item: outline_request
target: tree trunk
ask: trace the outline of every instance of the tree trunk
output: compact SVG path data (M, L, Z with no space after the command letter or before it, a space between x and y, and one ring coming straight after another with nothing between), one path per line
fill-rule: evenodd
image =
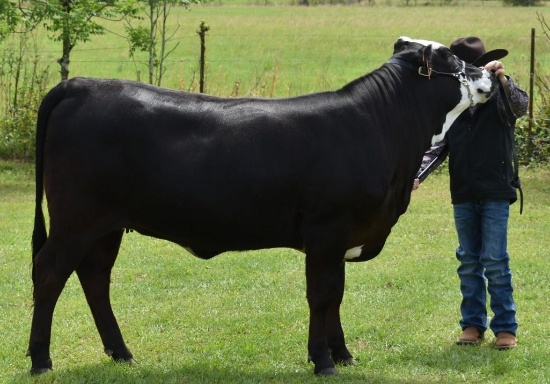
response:
M67 80L69 76L70 53L74 45L71 43L70 34L69 15L71 11L71 0L63 0L62 3L63 8L66 14L64 21L62 36L62 57L57 61L60 66L61 80Z
M150 21L150 25L149 48L149 61L148 65L149 75L149 84L154 84L154 70L156 59L156 52L155 48L157 21L158 23L158 17L156 13L155 4L156 3L152 0L149 1Z

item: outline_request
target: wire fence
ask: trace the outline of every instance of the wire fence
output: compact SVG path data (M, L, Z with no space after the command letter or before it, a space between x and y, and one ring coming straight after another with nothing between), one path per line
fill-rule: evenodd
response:
M376 68L389 58L396 36L374 36L315 34L305 35L280 34L260 35L241 34L221 35L209 32L206 37L206 51L205 55L206 71L208 76L224 76L218 82L242 80L246 71L254 75L260 69L271 70L276 66L288 73L292 72L296 78L312 72L318 73L323 70L338 73L346 72L350 74L349 79ZM121 41L110 45L97 46L81 45L74 48L71 55L71 75L105 77L109 72L112 76L133 77L136 69L148 60L143 56L137 55L133 60L128 54L128 45ZM166 60L167 69L172 78L187 76L198 70L200 63L200 43L197 35L182 35L170 42L176 49ZM506 43L513 48L506 62L510 69L520 83L527 85L530 54L529 49L529 35L527 30L524 35L519 34L512 38L508 37ZM55 66L60 51L53 49L45 49L37 52L41 64ZM550 52L542 50L535 55L539 70L547 71L550 67ZM359 50L361 46L378 47L369 51ZM440 41L450 41L454 37L442 35ZM498 41L499 36L487 36L490 41ZM344 76L337 76L337 80L344 80Z
M378 68L391 56L393 44L398 36L387 34L362 34L300 33L219 33L210 30L205 37L205 50L204 63L200 61L201 52L200 37L196 34L181 34L167 43L175 49L164 62L166 73L163 86L195 91L198 86L198 74L202 65L209 86L205 92L223 95L233 94L236 82L242 87L240 94L257 95L258 84L276 81L277 88L265 96L286 96L339 87L359 76ZM149 61L145 53L138 53L132 58L129 54L129 45L122 37L114 36L98 38L89 43L77 45L71 52L70 76L113 77L141 80ZM505 59L507 70L522 87L527 88L530 78L530 33L526 31L504 38L511 54ZM50 68L52 83L56 82L60 49L41 35L35 43L35 60L38 65ZM540 47L536 51L537 75L550 74L550 49L540 33L535 38ZM504 39L501 35L483 36L489 47L496 46ZM447 44L456 37L441 31L434 39ZM0 56L5 58L12 47L0 48Z

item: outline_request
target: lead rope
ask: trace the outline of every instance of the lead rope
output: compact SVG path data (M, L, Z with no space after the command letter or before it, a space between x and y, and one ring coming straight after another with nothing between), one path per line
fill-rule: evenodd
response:
M514 131L512 130L511 140L512 142L513 168L514 167L512 184L515 188L519 190L520 194L520 216L523 212L523 208L524 198L522 189L521 185L521 181L519 177L519 161L517 152L515 144Z
M513 124L508 121L507 125L509 126L510 132L510 139L512 151L513 169L513 173L512 186L519 190L520 198L520 216L523 212L524 202L524 197L521 184L521 181L519 177L519 159L516 147L515 138L515 119ZM497 80L497 86L499 87L499 91L503 92L505 95L505 102L509 102L506 97L506 93L501 82Z

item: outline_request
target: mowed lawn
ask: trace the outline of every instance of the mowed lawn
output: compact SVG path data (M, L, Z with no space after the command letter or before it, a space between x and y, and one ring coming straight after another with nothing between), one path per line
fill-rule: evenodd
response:
M458 327L460 298L454 253L456 245L446 173L434 175L415 193L408 211L394 228L382 253L372 261L348 265L345 299L342 308L342 319L350 349L359 362L358 366L342 368L338 379L319 379L312 375L313 366L307 362L308 311L305 296L304 256L294 250L278 249L222 255L209 261L198 260L173 244L132 233L126 235L112 277L112 302L126 341L139 363L136 367L112 363L105 354L76 276L70 279L58 303L54 318L51 352L55 370L38 378L29 376L30 359L25 357L32 311L30 268L30 243L33 214L33 165L2 161L0 165L0 332L2 336L0 383L317 383L321 381L355 383L550 383L549 304L548 256L550 249L550 168L522 169L525 197L525 212L520 217L518 204L511 207L510 241L519 323L519 348L506 352L494 350L492 334L478 347L461 347L453 344L460 331Z
M548 258L550 251L550 168L521 169L525 195L525 212L519 216L519 203L511 206L510 246L520 326L518 349L502 353L492 348L493 338L490 334L480 347L466 348L453 345L460 331L458 326L460 297L454 252L456 241L446 173L434 175L413 195L411 205L392 232L382 253L372 261L348 265L342 319L349 347L360 364L340 369L340 378L315 378L307 358L308 307L305 297L304 256L288 248L228 254L206 261L196 259L178 246L134 233L126 234L113 272L111 293L114 309L126 341L140 364L131 367L112 363L105 354L77 278L71 277L55 309L51 352L55 371L37 378L29 376L30 359L25 357L32 313L30 269L34 190L33 168L30 164L0 161L0 365L0 383L316 383L320 382L381 383L550 383L550 312ZM475 34L485 39L489 48L504 47L511 51L505 62L510 72L525 89L529 82L528 63L530 27L539 28L539 57L542 68L550 68L549 51L541 38L537 12L548 14L548 8L502 8L488 1L474 7L196 7L190 12L177 9L173 20L181 24L176 41L180 43L173 56L164 83L171 88L196 90L198 40L195 31L202 19L212 27L207 38L207 92L219 95L252 95L280 97L336 88L380 66L391 55L393 43L401 34L449 43L456 37ZM135 79L136 74L124 41L112 34L74 48L70 76L117 77ZM50 81L55 84L57 47L44 39L40 45L52 73Z

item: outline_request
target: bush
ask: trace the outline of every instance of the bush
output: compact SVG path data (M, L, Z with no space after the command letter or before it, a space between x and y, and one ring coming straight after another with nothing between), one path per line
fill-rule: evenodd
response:
M0 111L0 157L12 159L30 159L34 158L35 138L35 125L38 108L47 86L48 74L48 69L40 69L36 46L32 47L32 40L30 34L21 34L11 47L3 51L0 57L0 81L2 88Z
M550 75L544 73L539 64L536 71L539 75L535 79L536 94L535 96L537 108L532 112L536 117L529 128L529 118L523 118L516 127L516 141L522 164L531 164L535 163L546 164L550 163ZM542 15L537 12L537 16L542 28L544 40L545 44L550 44L550 27ZM535 104L535 99L530 101Z
M541 164L545 164L550 163L550 75L543 75L538 77L535 86L538 99L540 106L533 112L536 117L532 123L531 129L529 129L529 118L525 117L519 120L516 129L516 143L521 163L525 165L536 163Z
M503 4L505 5L512 6L535 6L540 5L541 1L539 0L503 0Z

